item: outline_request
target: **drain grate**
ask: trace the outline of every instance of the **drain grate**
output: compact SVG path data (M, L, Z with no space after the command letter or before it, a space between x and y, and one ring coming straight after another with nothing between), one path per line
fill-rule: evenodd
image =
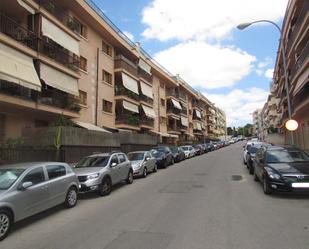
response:
M231 181L241 181L243 178L243 176L239 175L232 175L231 179L233 180Z

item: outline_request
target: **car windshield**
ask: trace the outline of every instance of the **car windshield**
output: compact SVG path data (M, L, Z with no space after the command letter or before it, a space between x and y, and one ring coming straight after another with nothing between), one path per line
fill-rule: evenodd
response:
M181 148L185 151L188 151L189 149L189 147L185 146Z
M107 166L110 156L98 156L96 157L86 157L84 158L79 162L77 164L75 167L75 168L92 167L103 167Z
M173 153L177 153L178 152L178 148L176 147L172 147L170 148Z
M153 149L150 151L153 157L157 158L161 156L162 154L162 152L157 151L159 150Z
M136 161L143 160L144 158L144 153L129 153L128 156L129 160L132 161Z
M155 149L158 150L160 152L164 152L165 153L167 151L166 148L162 147L159 147Z
M249 153L251 154L255 154L260 147L250 146L248 149Z
M266 162L269 163L283 163L298 162L309 161L309 155L306 153L302 151L298 150L289 151L287 150L271 150L266 152Z
M5 190L11 187L18 178L24 171L24 169L15 169L17 168L7 169L3 168L1 169L0 170L0 190Z

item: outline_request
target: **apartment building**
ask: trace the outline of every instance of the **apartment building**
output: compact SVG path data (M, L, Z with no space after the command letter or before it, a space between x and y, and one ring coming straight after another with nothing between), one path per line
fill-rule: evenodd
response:
M253 125L253 135L259 137L257 138L261 138L262 130L262 109L258 109L256 110L252 113Z
M113 24L91 0L2 0L0 8L0 56L2 62L0 68L0 140L4 141L9 138L19 138L27 128L47 127L61 115L71 119L78 127L105 132L115 132L123 130L132 132L157 134L163 143L169 144L193 142L218 138L219 135L225 132L225 114L205 97L178 76L174 76L152 59L141 47L139 43L133 43Z
M284 74L282 56L281 52L284 46L287 59L287 67L289 86L289 91L288 93L291 101L292 111L292 118L298 121L299 125L297 131L293 132L294 136L294 142L298 147L309 150L309 65L309 2L306 0L291 0L288 5L282 28L283 35L279 46L279 50L275 66L274 75L274 94L279 100L278 108L277 110L280 115L280 126L285 134L286 143L292 143L289 139L290 137L285 129L284 124L288 118L287 95L284 82Z

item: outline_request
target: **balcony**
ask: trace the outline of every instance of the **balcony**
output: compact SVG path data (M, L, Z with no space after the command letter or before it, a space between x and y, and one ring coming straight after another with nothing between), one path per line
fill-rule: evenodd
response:
M173 114L179 116L181 112L182 111L172 106L169 106L167 109L167 114Z
M132 62L128 59L122 55L118 55L115 57L114 66L115 70L120 69L126 70L128 72L133 75L133 76L138 77L138 73L137 66Z
M8 36L16 41L21 43L26 46L54 60L68 68L75 71L79 71L79 57L75 56L67 50L61 47L56 43L49 39L45 38L40 39L35 33L21 26L12 19L0 13L0 32Z
M179 98L179 94L178 91L177 91L174 89L169 88L167 89L166 90L166 97L175 97L177 100Z
M187 107L186 109L183 105L182 108L181 113L185 115L187 115L188 114L187 109Z
M297 73L299 69L301 69L304 63L308 57L309 55L309 42L308 40L305 46L301 52L297 60L291 70L291 79L295 78L294 77Z
M140 96L133 92L127 89L121 84L116 84L115 87L115 96L124 96L137 101L139 102L140 98Z
M179 98L182 100L186 102L187 100L187 95L184 93L180 91L179 94Z
M79 104L79 100L75 97L69 94L60 91L55 89L51 90L52 89L46 89L42 88L42 92L37 92L32 90L13 83L2 80L0 80L0 93L6 95L15 97L40 104L43 104L62 109L78 113L80 110Z
M140 101L142 101L150 105L153 105L153 99L150 98L142 94L140 96Z
M154 126L154 119L152 119L146 116L142 116L140 119L139 124L140 122L140 126L144 126L153 128Z
M50 0L33 0L41 7L42 7L50 13L55 17L63 24L72 31L80 35L83 35L82 30L82 24L75 19L71 16L63 9L55 4L54 1Z
M145 80L151 84L152 84L152 77L151 75L147 73L143 70L139 68L138 69L138 77L139 77Z
M138 115L133 115L129 113L123 113L121 114L116 114L116 118L115 123L117 125L125 125L134 126L138 128L140 124L140 119Z

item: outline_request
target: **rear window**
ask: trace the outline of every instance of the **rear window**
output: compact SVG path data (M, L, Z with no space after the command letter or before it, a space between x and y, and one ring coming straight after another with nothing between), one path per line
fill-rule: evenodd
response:
M266 152L266 162L271 163L283 163L298 162L309 161L309 155L303 151L297 150L293 151L283 150L271 150Z
M129 153L128 155L128 159L131 161L136 161L143 160L144 158L144 153Z
M108 162L110 157L108 156L99 156L97 157L86 157L81 160L75 167L75 168L92 167L103 167L107 166Z

